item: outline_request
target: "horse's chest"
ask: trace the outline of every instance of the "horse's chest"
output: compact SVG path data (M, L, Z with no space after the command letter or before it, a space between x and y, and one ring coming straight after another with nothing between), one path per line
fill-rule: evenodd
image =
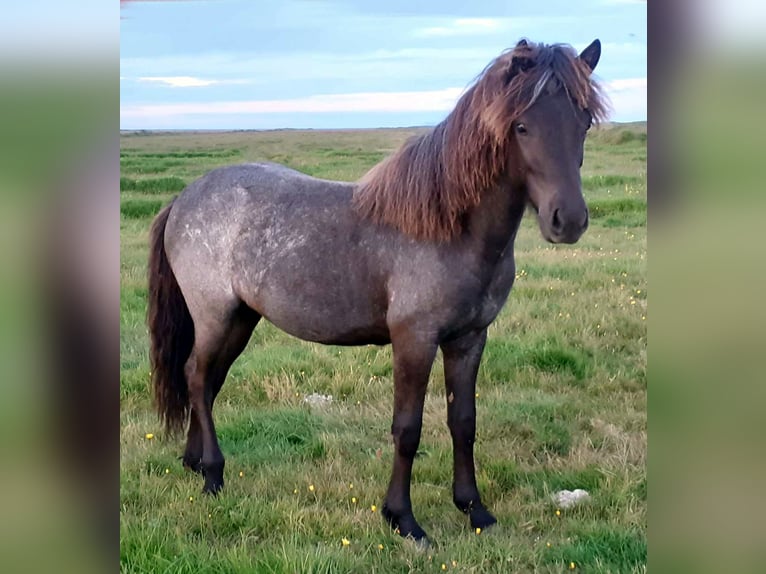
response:
M467 318L472 328L483 328L490 324L497 316L506 302L515 278L515 267L512 253L509 253L495 269L488 282L484 284L474 303L471 307L473 312Z
M480 322L488 324L494 320L499 313L506 302L513 283L513 273L510 278L505 278L492 283L488 289L483 299L479 312Z

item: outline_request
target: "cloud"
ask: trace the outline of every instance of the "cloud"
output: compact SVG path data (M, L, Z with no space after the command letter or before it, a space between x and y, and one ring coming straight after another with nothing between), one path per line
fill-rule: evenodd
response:
M635 121L647 119L647 77L635 78L619 79L603 83L606 92L611 101L613 110L612 119L616 121Z
M390 79L409 78L419 78L426 74L442 77L447 62L451 71L464 68L467 79L480 71L489 60L497 55L497 49L473 47L419 48L414 47L342 53L306 52L263 54L243 52L238 54L217 52L200 54L131 58L120 58L121 71L126 77L159 78L188 77L199 78L247 78L250 84L270 84L283 81L326 79L366 79L386 77Z
M200 87L222 84L236 84L247 83L247 80L219 80L205 79L189 76L143 76L138 78L138 82L157 83L163 84L169 87L177 88ZM121 77L121 80L126 78Z
M374 92L331 95L316 95L302 98L275 100L225 101L214 102L134 105L121 106L121 119L151 118L184 115L213 114L222 115L243 114L296 113L356 112L409 112L432 111L450 111L463 91L462 88L453 87L440 90L407 92Z
M438 90L389 92L365 92L329 95L325 94L289 99L225 101L123 105L120 112L121 120L135 120L184 116L224 116L258 114L299 113L312 113L395 112L399 113L416 112L450 112L465 89L460 87L450 87ZM646 120L646 110L647 78L619 79L604 83L604 88L612 103L614 113L612 118L616 121Z
M485 17L458 18L437 20L434 25L418 27L413 30L412 35L421 38L436 38L470 36L483 36L503 34L517 34L524 35L529 34L531 30L537 30L549 28L553 26L575 25L578 20L570 16L531 16L529 17L497 17L493 18Z
M607 89L616 93L631 90L642 89L645 91L648 85L647 78L633 78L613 80L605 84Z
M418 37L435 37L468 36L477 35L497 32L505 28L507 23L503 19L495 18L461 18L446 22L443 25L430 27L420 28L415 31L414 35Z

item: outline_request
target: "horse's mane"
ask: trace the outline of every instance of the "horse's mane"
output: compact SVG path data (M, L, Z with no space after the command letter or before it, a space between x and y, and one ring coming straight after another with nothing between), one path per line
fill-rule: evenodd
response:
M460 99L451 113L429 132L412 138L393 154L374 167L359 181L353 197L353 204L357 213L376 222L391 225L413 238L441 241L449 240L462 230L463 214L480 202L482 192L494 185L507 166L509 137L512 122L534 103L550 80L555 79L579 107L588 110L596 123L607 117L608 105L599 85L591 76L591 70L571 46L535 44L522 41L514 48L505 52L489 64Z

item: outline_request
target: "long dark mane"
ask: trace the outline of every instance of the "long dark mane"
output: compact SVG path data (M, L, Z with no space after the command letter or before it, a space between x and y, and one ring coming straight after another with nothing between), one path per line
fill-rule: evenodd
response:
M395 153L371 169L358 183L353 200L354 207L360 215L378 223L387 224L416 239L442 241L450 240L462 230L463 214L478 204L484 191L495 184L507 165L510 128L513 121L533 104L550 81L558 82L581 109L587 109L596 123L607 118L608 105L600 86L591 76L591 70L571 46L535 44L522 41L513 49L505 52L489 64L458 102L454 110L439 124L430 131L410 139Z

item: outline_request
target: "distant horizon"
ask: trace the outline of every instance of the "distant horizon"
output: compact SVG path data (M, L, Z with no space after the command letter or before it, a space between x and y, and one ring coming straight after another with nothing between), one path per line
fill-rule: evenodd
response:
M364 127L313 128L296 127L266 128L120 128L119 132L164 132L168 133L181 132L216 132L220 133L233 132L267 132L290 131L361 131L384 130L411 129L433 129L437 124L432 125L414 125L392 126ZM640 124L648 124L648 120L634 120L632 121L611 121L603 122L600 127Z

